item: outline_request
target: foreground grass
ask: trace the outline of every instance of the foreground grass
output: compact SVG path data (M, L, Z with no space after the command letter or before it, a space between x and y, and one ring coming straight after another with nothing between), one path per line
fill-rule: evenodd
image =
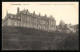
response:
M49 32L41 30L34 29L30 28L16 27L9 27L5 26L7 27L2 27L2 49L5 50L77 50L80 48L78 47L79 45L78 33L73 33L75 34L71 33L64 33L66 32L61 33L56 31L57 32Z

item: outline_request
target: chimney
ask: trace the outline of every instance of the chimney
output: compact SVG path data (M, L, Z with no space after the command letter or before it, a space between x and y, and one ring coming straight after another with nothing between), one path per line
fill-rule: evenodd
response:
M32 13L35 14L35 11Z
M8 16L8 10L6 13L6 16Z
M46 13L45 16L46 17L47 17Z
M39 15L40 16L41 16L40 12Z
M50 17L52 18L54 16L51 15Z
M19 6L17 9L17 14L19 14Z
M35 14L35 10L33 13L33 17Z

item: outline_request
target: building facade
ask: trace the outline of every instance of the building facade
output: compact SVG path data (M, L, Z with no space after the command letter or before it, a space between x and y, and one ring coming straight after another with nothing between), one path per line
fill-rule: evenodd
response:
M9 26L18 26L32 28L39 29L49 31L55 31L56 29L56 21L51 14L50 18L49 16L48 18L47 15L43 16L41 16L39 12L39 15L35 14L35 11L32 13L29 12L27 8L27 10L20 11L18 7L17 9L17 14L11 14L7 12L6 16L3 22L4 26L8 25Z

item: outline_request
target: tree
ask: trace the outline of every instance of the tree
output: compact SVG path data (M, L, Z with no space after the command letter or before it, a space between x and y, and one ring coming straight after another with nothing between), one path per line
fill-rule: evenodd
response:
M64 26L65 24L63 20L61 20L59 24L59 28L62 29L64 29Z

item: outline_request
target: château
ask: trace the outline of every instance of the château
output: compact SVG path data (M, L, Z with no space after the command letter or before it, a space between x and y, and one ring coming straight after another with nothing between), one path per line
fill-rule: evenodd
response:
M18 26L23 27L32 28L39 29L47 31L55 31L56 29L56 21L51 14L50 18L49 16L48 18L47 15L43 16L41 16L39 12L38 16L36 13L35 15L35 11L32 13L31 13L27 10L29 9L20 11L19 6L17 9L17 13L16 14L12 14L7 12L6 16L3 22L4 26L7 26L5 25L10 26Z

